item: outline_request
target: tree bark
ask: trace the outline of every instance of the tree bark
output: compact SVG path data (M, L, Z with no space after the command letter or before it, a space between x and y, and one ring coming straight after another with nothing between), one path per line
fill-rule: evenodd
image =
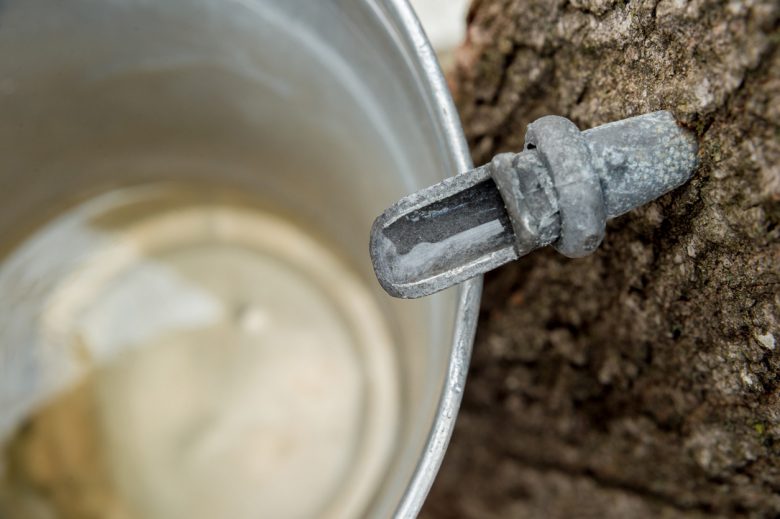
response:
M667 109L699 136L701 165L689 184L656 202L611 222L601 250L587 259L569 260L551 251L535 253L488 276L470 376L452 444L422 516L427 518L584 517L780 517L780 194L780 7L776 0L718 2L705 0L475 0L470 8L468 38L458 52L451 82L476 163L486 163L494 153L521 149L525 126L540 115L559 114L573 119L582 129L649 111Z

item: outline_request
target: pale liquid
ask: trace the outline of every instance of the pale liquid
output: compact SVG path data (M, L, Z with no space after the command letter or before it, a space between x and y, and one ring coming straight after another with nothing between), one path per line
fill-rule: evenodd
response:
M378 488L393 450L399 415L398 375L392 337L386 319L363 281L344 261L299 227L238 198L166 188L122 191L92 200L58 218L31 237L0 265L0 291L3 295L0 340L17 345L4 359L5 383L0 380L0 433L9 437L0 476L0 517L64 517L151 518L358 517Z

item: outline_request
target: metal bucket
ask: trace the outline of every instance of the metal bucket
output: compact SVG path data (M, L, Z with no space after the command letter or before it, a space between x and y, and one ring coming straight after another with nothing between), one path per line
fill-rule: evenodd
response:
M481 278L422 301L395 301L386 296L374 279L366 248L372 219L395 199L472 167L457 116L434 54L406 0L177 0L157 1L135 0L9 0L0 3L0 253L0 439L11 438L36 409L87 374L103 357L93 351L71 353L58 328L43 317L55 305L45 297L73 273L64 267L81 262L91 243L68 240L41 245L39 233L54 221L60 225L94 201L127 189L143 190L153 185L219 186L260 199L275 211L311 230L363 279L389 323L398 375L392 385L400 403L383 461L362 478L350 473L314 516L414 517L419 511L444 455L461 398L478 314ZM349 460L364 457L359 438ZM176 228L167 239L176 240Z

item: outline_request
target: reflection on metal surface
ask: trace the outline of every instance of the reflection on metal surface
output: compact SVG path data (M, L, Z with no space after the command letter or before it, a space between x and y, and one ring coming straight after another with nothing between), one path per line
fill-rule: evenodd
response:
M66 516L95 515L121 511L128 517L359 517L385 473L398 432L400 387L393 341L386 318L362 280L333 253L297 227L238 199L214 192L194 194L148 188L115 193L88 202L47 225L0 266L0 292L5 310L0 317L0 343L10 344L9 330L16 325L15 339L21 346L10 359L12 369L35 364L34 358L47 358L22 387L16 387L18 417L3 415L3 419L29 423L11 443L11 474L29 474L0 484L0 511L38 506ZM101 441L81 447L83 466L54 463L46 476L34 467L34 458L52 450L69 429ZM99 507L78 491L58 500L37 491L43 487L56 496L66 484L86 485L94 473L105 475ZM52 427L52 414L75 412L84 401L92 412ZM43 422L49 428L41 438L32 431ZM83 396L74 402L71 387Z

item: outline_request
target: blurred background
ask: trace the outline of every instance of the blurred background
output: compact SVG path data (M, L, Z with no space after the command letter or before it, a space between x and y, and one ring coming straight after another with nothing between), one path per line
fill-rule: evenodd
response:
M466 16L469 0L410 0L430 40L440 57L443 67L447 68L451 62L452 54L454 50L462 41L465 35L466 25Z

